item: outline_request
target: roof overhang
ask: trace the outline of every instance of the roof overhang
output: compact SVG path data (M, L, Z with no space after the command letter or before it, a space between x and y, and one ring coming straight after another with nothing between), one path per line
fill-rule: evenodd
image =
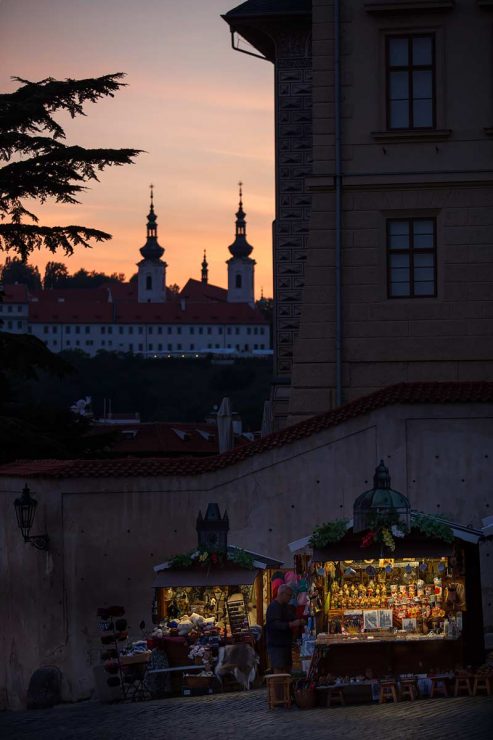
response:
M209 587L220 586L231 586L252 585L260 571L258 568L251 569L239 568L225 568L217 567L212 569L198 566L185 569L165 569L158 572L152 584L154 588L192 587L201 586Z

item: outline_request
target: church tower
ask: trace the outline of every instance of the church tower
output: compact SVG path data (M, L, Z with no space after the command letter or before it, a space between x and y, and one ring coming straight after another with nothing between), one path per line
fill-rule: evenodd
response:
M235 241L229 246L229 250L232 256L227 262L228 268L228 302L237 303L247 303L254 306L254 267L256 263L254 259L250 258L253 247L246 241L246 229L245 212L243 211L242 194L242 184L240 181L239 186L239 208L236 214L236 218Z
M162 303L166 301L166 263L161 259L165 250L159 244L157 238L157 218L154 211L153 196L153 187L151 184L150 207L147 224L147 239L146 244L139 250L143 258L138 264L138 303Z
M206 256L206 252L204 249L204 254L202 263L201 264L201 281L204 285L208 283L208 265Z

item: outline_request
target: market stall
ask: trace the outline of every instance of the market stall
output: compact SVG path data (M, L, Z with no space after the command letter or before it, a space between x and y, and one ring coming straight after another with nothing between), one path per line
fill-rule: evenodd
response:
M328 522L316 528L310 537L292 544L298 571L307 570L304 577L310 580L313 598L311 605L314 616L312 634L304 634L304 654L313 654L309 670L310 679L316 681L325 676L362 681L398 675L428 676L446 674L468 664L480 665L484 654L478 544L482 532L410 510L408 499L390 488L390 477L382 461L376 470L373 489L362 494L354 503L353 520Z
M229 524L227 514L220 516L218 504L209 504L205 516L200 513L197 522L198 545L193 551L178 555L154 567L155 577L153 585L155 592L153 619L156 625L150 645L155 648L163 647L169 655L183 664L191 660L202 661L211 669L219 648L227 644L242 642L251 643L263 659L262 630L266 608L270 600L271 571L280 566L280 561L227 543Z

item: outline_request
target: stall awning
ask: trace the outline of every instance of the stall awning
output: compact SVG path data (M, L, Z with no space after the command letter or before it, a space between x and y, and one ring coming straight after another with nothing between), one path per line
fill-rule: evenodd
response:
M397 539L398 552L398 556L403 557L414 556L445 556L450 554L450 547L445 543L441 543L434 540L426 540L418 538L420 542L419 548L412 553L404 552L411 541L410 536L406 541L405 546ZM454 538L467 542L477 544L487 533L485 529L481 530L459 524L459 523L425 514L424 516L434 519L451 527ZM288 544L288 547L293 553L311 546L309 545L311 534ZM328 549L340 552L338 559L356 558L356 548L350 548L343 552L340 543L336 543ZM366 557L369 558L379 557L377 553L370 554L371 549L363 550L359 549L359 554L367 553ZM414 516L423 516L422 512L414 510L411 513L411 527ZM354 523L351 519L347 524L348 532L352 527ZM438 551L443 549L443 553ZM313 559L317 560L317 556Z
M229 586L252 585L259 571L256 569L234 568L223 569L219 567L214 569L200 568L178 569L166 569L158 572L153 583L153 588L158 588L202 586L208 587L217 586Z

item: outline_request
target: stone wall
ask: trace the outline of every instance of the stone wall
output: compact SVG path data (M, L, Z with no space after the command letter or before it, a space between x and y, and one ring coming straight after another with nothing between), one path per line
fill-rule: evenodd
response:
M46 554L24 544L16 525L13 503L25 479L0 477L0 580L4 597L0 602L0 692L6 687L10 708L22 707L31 673L41 665L59 665L65 679L64 698L75 700L90 696L94 686L92 667L99 662L100 649L96 615L97 607L114 603L125 605L133 639L139 638L139 621L151 622L153 566L196 545L195 521L198 511L214 501L229 512L230 543L291 562L288 543L309 534L318 523L340 517L350 518L355 497L371 486L374 469L381 457L389 467L394 488L410 496L411 507L431 513L441 512L464 524L480 527L482 518L491 514L491 440L493 436L493 406L486 404L456 405L397 406L384 408L215 472L195 477L157 478L33 479L28 483L39 504L33 534L49 532L51 548ZM491 543L481 544L485 625L493 631L493 573L490 565L493 549Z

